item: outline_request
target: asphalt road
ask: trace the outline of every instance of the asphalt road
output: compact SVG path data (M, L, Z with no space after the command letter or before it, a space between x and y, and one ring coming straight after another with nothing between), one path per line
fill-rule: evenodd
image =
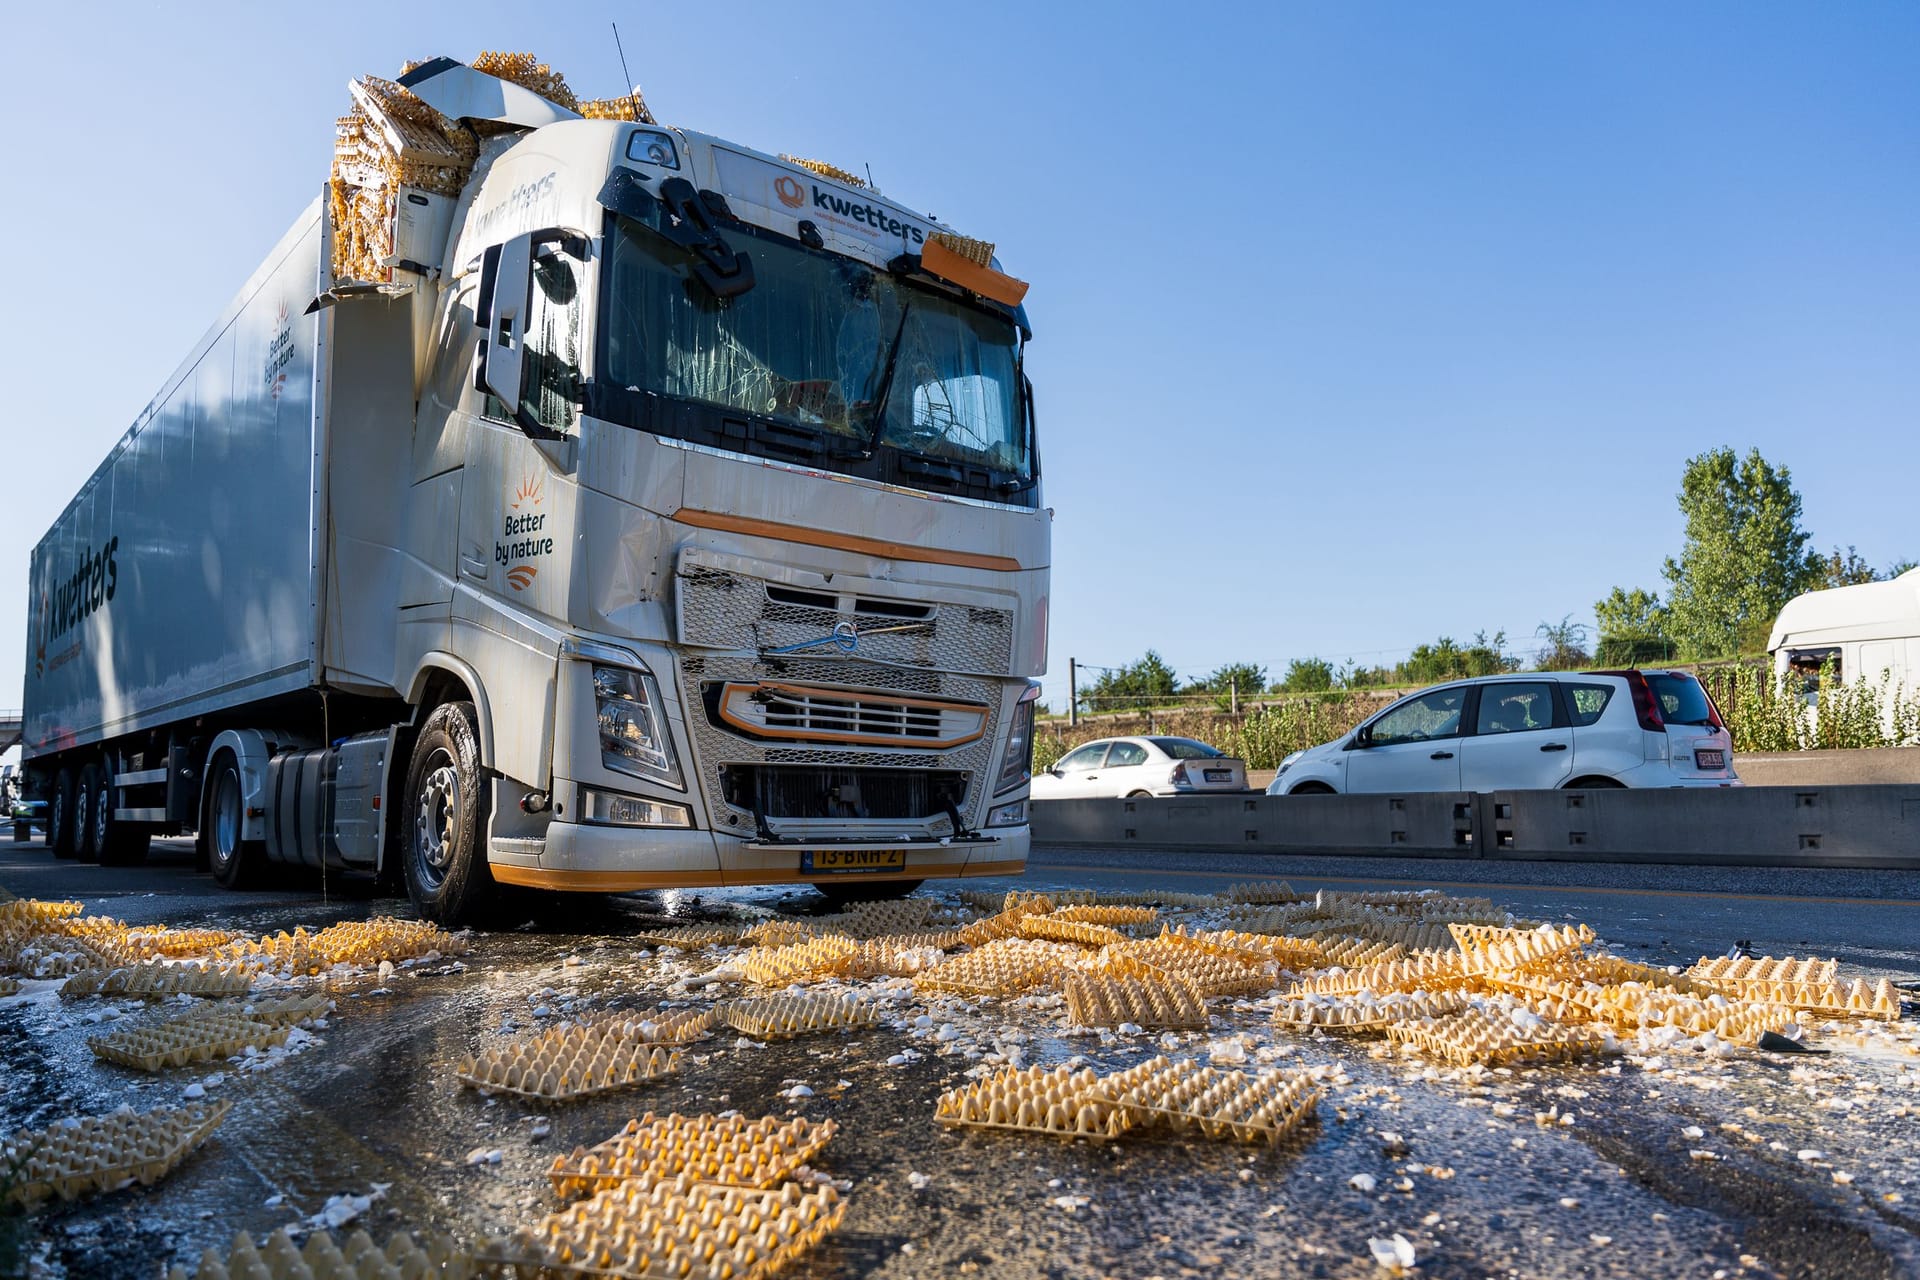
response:
M545 1110L457 1088L452 1064L490 1036L599 1010L711 1001L698 979L715 958L645 950L631 936L658 922L822 909L813 893L760 890L577 901L475 941L463 960L334 977L335 1012L308 1048L256 1073L225 1063L144 1077L94 1060L86 1036L160 1015L142 1005L60 1001L46 985L0 1002L0 1131L113 1108L174 1102L194 1082L236 1105L209 1144L159 1185L52 1208L35 1218L29 1255L47 1277L149 1276L245 1229L257 1235L322 1214L332 1196L370 1197L355 1223L380 1239L401 1226L479 1239L554 1208L544 1174L554 1155L600 1141L646 1109L831 1117L841 1131L816 1165L848 1187L846 1223L794 1276L1382 1277L1367 1241L1404 1234L1425 1277L1920 1277L1920 1032L1913 1022L1814 1029L1823 1058L1643 1051L1570 1065L1491 1071L1442 1069L1358 1042L1275 1029L1257 1001L1216 1001L1210 1032L1173 1038L1068 1032L1057 995L981 1001L916 995L904 981L879 989L890 1016L873 1030L766 1044L724 1035L695 1046L681 1075L665 1083ZM1474 864L1041 850L1024 880L964 886L1218 889L1245 880L1288 879L1296 888L1433 886L1486 897L1526 918L1587 921L1616 953L1680 964L1749 939L1754 953L1840 956L1847 976L1920 976L1920 896L1913 876L1769 870L1752 874L1570 864ZM1165 1051L1316 1070L1327 1096L1310 1131L1273 1150L1168 1138L1097 1144L940 1129L933 1099L985 1063L1084 1061L1105 1071ZM405 902L302 881L231 895L193 871L185 845L166 843L145 869L58 864L36 847L0 847L0 884L22 897L73 898L126 921L266 930L407 911Z

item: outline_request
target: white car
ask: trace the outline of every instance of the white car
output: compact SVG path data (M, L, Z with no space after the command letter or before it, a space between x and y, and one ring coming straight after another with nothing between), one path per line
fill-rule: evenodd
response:
M1629 670L1581 673L1529 673L1456 681L1406 696L1378 713L1341 739L1286 756L1267 793L1288 795L1398 791L1469 791L1663 787L1742 786L1733 768L1731 738L1709 694L1686 672Z
M1084 744L1060 759L1050 770L1036 773L1032 781L1032 800L1099 797L1173 796L1193 794L1243 792L1247 790L1245 763L1193 739L1154 736L1104 739Z

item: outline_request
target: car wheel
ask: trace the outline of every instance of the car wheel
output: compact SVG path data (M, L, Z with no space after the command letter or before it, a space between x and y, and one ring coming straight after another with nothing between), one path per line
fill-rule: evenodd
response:
M859 902L894 900L907 897L925 882L920 880L896 880L861 885L833 884L815 884L815 888L839 910Z
M1296 787L1286 794L1293 795L1331 795L1335 793L1332 787L1320 782L1306 782Z
M1131 799L1152 798L1152 793L1144 790L1137 790L1126 793L1126 798Z
M462 924L478 918L494 900L496 887L487 864L484 837L489 795L479 758L477 717L472 703L456 702L439 705L428 717L414 746L406 787L406 847L403 868L411 900L423 918L446 924Z
M1566 784L1562 789L1574 790L1625 789L1625 785L1616 779L1602 776L1594 776L1577 779Z
M73 858L76 853L73 835L74 776L69 769L63 768L56 775L46 815L46 838L48 846L57 858Z
M230 752L221 751L210 772L207 805L203 824L209 869L217 883L228 889L242 889L255 878L264 855L263 842L244 840L245 796L237 760Z
M77 858L83 862L97 862L104 845L108 815L109 793L101 766L90 762L81 771L75 794L73 813L74 839Z

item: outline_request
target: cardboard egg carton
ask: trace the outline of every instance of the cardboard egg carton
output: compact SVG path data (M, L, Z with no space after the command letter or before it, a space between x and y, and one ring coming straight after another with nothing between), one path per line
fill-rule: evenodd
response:
M1226 959L1244 965L1258 967L1274 958L1272 944L1253 935L1240 934L1230 930L1190 930L1185 923L1177 925L1164 925L1156 940L1160 943Z
M1468 977L1461 953L1421 953L1405 959L1363 965L1340 972L1320 975L1293 983L1281 992L1286 999L1320 996L1348 996L1367 991L1383 995L1390 992L1443 989L1462 985Z
M981 995L1016 995L1051 983L1063 969L1077 961L1083 953L1079 947L1036 939L999 938L937 965L914 977L915 990Z
M1295 903L1304 900L1305 895L1299 894L1285 881L1268 880L1235 884L1216 895L1223 902L1238 905L1281 905Z
M60 995L64 1000L99 996L164 1000L183 994L211 998L245 995L250 985L250 977L241 966L147 963L123 968L86 970L75 974L62 985Z
M586 119L594 120L605 119L620 120L648 124L657 123L637 87L632 94L613 98L580 100L577 111Z
M1124 943L1129 940L1127 935L1109 926L1070 920L1063 920L1053 915L1029 914L1018 922L1019 936L1030 938L1050 940L1095 948Z
M1742 999L1789 1006L1798 1011L1838 1018L1860 1018L1894 1021L1900 1018L1900 994L1889 979L1883 978L1873 984L1858 978L1849 983L1807 983L1752 981L1741 984L1740 993Z
M1322 950L1322 964L1327 967L1337 966L1346 967L1383 963L1405 958L1409 953L1408 948L1395 943L1335 934L1319 938Z
M236 1056L249 1048L259 1050L282 1044L288 1036L288 1025L277 1026L236 1013L216 1010L186 1014L153 1027L122 1029L101 1037L88 1038L88 1046L97 1057L120 1065L150 1072Z
M958 943L953 930L927 933L888 936L862 941L858 954L848 970L848 976L865 978L890 976L913 977L945 961L944 951Z
M879 1018L878 1007L873 1002L856 997L801 995L781 995L764 998L730 1001L720 1009L720 1015L726 1024L745 1035L764 1040L784 1039L831 1030L859 1029L873 1025Z
M647 931L633 935L632 940L637 945L652 947L696 951L712 947L737 945L748 935L745 926L733 924L689 924Z
M248 1018L275 1026L295 1026L326 1015L334 1004L325 994L313 993L308 995L250 1001L240 1011Z
M1471 1008L1450 1016L1387 1026L1386 1034L1390 1040L1416 1046L1422 1053L1461 1065L1497 1065L1518 1060L1567 1060L1600 1050L1604 1041L1590 1026L1573 1026L1539 1019L1538 1025L1522 1026L1506 1015Z
M1052 912L1049 918L1058 921L1067 921L1116 927L1150 925L1158 919L1158 910L1148 905L1091 904L1064 906Z
M1541 966L1568 954L1579 951L1596 938L1593 930L1584 924L1526 929L1449 924L1469 973L1522 969Z
M1732 993L1749 984L1833 984L1837 979L1838 960L1784 957L1779 959L1768 957L1738 957L1702 958L1686 971L1686 977L1720 990Z
M126 1106L111 1114L62 1120L44 1129L16 1131L0 1144L0 1163L18 1167L6 1199L30 1208L53 1197L67 1202L84 1195L114 1190L134 1182L149 1186L172 1170L223 1121L232 1104L223 1101L136 1113Z
M1382 944L1400 949L1402 953L1418 951L1448 951L1456 948L1448 923L1401 918L1389 918L1335 922L1335 928L1339 936Z
M481 1267L514 1268L513 1275L588 1275L647 1280L761 1280L801 1261L843 1219L846 1203L831 1185L804 1191L793 1182L773 1191L708 1186L683 1177L655 1183L625 1181L501 1239L486 1242L473 1255Z
M1156 939L1107 948L1099 955L1099 970L1116 976L1151 979L1161 975L1175 976L1191 984L1202 997L1260 994L1272 990L1278 979L1277 968L1270 962L1251 965L1174 942Z
M861 940L886 935L912 932L924 928L934 912L936 904L931 898L909 897L901 899L855 903L844 912L819 918L818 925L824 930L836 932Z
M327 1231L310 1234L304 1246L295 1245L283 1228L258 1244L245 1232L238 1233L225 1251L209 1248L202 1253L190 1280L419 1280L468 1280L479 1275L468 1253L442 1237L417 1240L405 1231L392 1235L384 1249L378 1248L364 1231L354 1231L338 1244ZM167 1273L167 1280L189 1280L188 1269L175 1264Z
M1380 1032L1391 1024L1454 1014L1468 1007L1473 994L1463 990L1416 991L1392 993L1363 1001L1354 998L1284 1000L1275 1009L1272 1020L1276 1025L1302 1030L1318 1029L1354 1033Z
M1600 1022L1622 1027L1638 1026L1645 988L1613 988L1573 982L1546 973L1530 971L1513 971L1478 975L1480 983L1489 990L1520 996L1532 1007L1559 1022Z
M747 930L742 940L763 947L784 947L802 943L814 937L817 931L811 924L796 920L771 918L754 925Z
M643 1043L654 1044L687 1044L708 1038L719 1019L719 1010L709 1008L700 1010L688 1009L669 1010L663 1009L638 1014L622 1012L589 1021L589 1025L601 1027L604 1031Z
M1583 952L1572 952L1559 957L1541 970L1571 981L1606 986L1632 985L1690 993L1707 994L1713 989L1682 974L1669 973L1666 969L1604 955L1594 955Z
M1047 914L1056 908L1056 904L1050 897L1035 895L1016 898L1009 892L1010 905L998 913L967 925L960 930L960 943L972 947L981 947L990 942L1019 936L1021 921L1030 916Z
M1798 1023L1796 1012L1787 1006L1762 1003L1742 1003L1732 1011L1725 1014L1711 1029L1718 1038L1729 1043L1751 1044L1766 1032L1782 1033Z
M40 926L81 916L84 912L84 903L77 901L56 901L33 899L10 898L0 902L0 928L10 925L23 925ZM31 932L40 932L36 926Z
M36 933L0 950L6 966L23 976L38 979L60 978L90 970L106 970L134 961L119 948L107 950L84 938L58 933Z
M507 1093L543 1102L557 1102L635 1086L678 1072L682 1051L676 1046L652 1043L624 1032L622 1023L606 1022L592 1025L568 1024L492 1047L456 1066L455 1077L462 1085L491 1093Z
M1205 1029L1209 1024L1209 1013L1196 987L1180 978L1165 974L1150 978L1071 973L1065 977L1065 993L1070 1023L1077 1026L1114 1027L1129 1023L1149 1029Z
M1190 1060L1174 1061L1162 1056L1105 1078L1100 1085L1140 1126L1162 1124L1178 1133L1194 1131L1211 1138L1248 1142L1277 1143L1316 1119L1321 1092L1306 1072L1221 1070Z
M155 930L130 930L125 936L126 945L147 957L181 958L202 956L235 940L239 935L231 931L212 929L181 929L164 928Z
M758 985L779 987L846 975L859 955L860 945L847 937L819 936L790 946L757 947L742 959L741 968L747 980Z
M835 1122L769 1117L751 1120L739 1115L658 1116L650 1112L591 1149L576 1147L570 1155L556 1157L548 1173L556 1195L566 1200L597 1193L627 1181L659 1182L683 1176L701 1184L771 1189L792 1178L819 1153L838 1130Z
M1102 1090L1099 1075L1090 1069L1075 1070L1064 1067L1009 1068L944 1093L936 1102L935 1121L947 1126L998 1129L1102 1140L1120 1136L1133 1126L1133 1117Z
M468 954L471 948L467 939L445 931L429 921L377 917L364 922L346 921L329 926L312 937L312 946L333 962L372 967L383 961L398 962L421 958L435 952L446 957Z

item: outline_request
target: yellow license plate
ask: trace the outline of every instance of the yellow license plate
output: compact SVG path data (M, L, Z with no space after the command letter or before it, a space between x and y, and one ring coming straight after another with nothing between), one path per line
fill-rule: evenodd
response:
M858 872L904 870L906 866L906 849L875 850L863 849L820 849L801 851L801 873Z

